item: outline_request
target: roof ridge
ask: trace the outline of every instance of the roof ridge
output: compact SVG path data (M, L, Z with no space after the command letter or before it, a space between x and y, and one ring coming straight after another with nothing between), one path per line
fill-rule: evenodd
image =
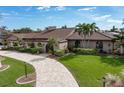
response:
M105 36L112 39L113 38L101 32L96 31L96 32Z

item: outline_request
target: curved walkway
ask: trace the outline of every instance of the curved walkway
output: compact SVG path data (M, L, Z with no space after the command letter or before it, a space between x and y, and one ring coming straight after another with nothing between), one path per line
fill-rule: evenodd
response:
M78 84L77 83L70 72L60 63L53 59L45 57L48 56L44 54L40 55L34 55L23 53L14 52L10 51L0 51L0 55L10 57L16 59L21 60L33 65L36 71L36 86L39 87L78 87Z

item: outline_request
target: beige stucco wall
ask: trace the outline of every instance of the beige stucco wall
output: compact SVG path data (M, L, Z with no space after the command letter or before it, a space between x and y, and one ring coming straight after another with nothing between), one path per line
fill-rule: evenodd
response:
M59 49L63 49L61 50L67 49L68 44L66 40L65 42L60 42L59 45Z
M105 52L109 53L109 52L112 52L112 42L111 41L102 41L103 42L103 49ZM95 49L96 48L96 43L97 41L89 41L86 43L87 44L87 48L94 48ZM69 47L74 47L75 46L75 41L68 41L68 45ZM84 41L80 41L80 47L83 47L84 46ZM115 44L116 45L116 44ZM109 46L110 45L110 46ZM116 46L115 47L116 47Z

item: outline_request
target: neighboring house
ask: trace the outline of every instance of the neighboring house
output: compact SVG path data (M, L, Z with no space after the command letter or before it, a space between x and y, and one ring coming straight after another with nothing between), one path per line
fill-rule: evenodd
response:
M56 49L64 49L78 47L84 47L84 40L78 33L77 31L76 33L74 28L60 28L50 27L48 28L43 31L39 32L23 33L19 34L21 33L13 33L9 36L8 40L10 48L11 46L12 48L15 44L16 42L16 46L18 43L18 46L29 47L33 43L35 47L38 47L39 42L41 45L42 43L43 51L46 52L49 50L47 44L49 38L54 38L58 43L58 47L57 45ZM87 47L88 48L96 48L100 51L104 51L105 52L110 53L112 52L113 44L112 42L113 36L115 34L107 32L102 33L104 32L94 32L90 37L86 37ZM114 47L116 48L119 46L116 44L114 44Z
M6 37L6 33L5 30L4 30L0 28L0 50L3 46L3 40L6 39L7 35Z

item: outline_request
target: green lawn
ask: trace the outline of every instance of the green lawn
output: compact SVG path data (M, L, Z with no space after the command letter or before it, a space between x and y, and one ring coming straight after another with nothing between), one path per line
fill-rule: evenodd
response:
M71 72L77 81L80 86L83 87L93 87L102 86L102 84L101 80L103 76L107 73L111 73L120 75L119 74L121 70L122 71L123 68L124 70L124 58L120 58L112 56L105 55L100 56L86 55L70 55L63 57L58 60L67 67Z
M26 84L22 85L16 84L16 79L23 75L24 75L24 63L21 61L6 57L5 56L5 60L1 63L5 64L9 64L10 66L10 68L2 72L0 72L0 87L30 87L34 85L32 84ZM32 66L28 64L27 65L28 73L31 73L35 71L33 67L34 66Z

